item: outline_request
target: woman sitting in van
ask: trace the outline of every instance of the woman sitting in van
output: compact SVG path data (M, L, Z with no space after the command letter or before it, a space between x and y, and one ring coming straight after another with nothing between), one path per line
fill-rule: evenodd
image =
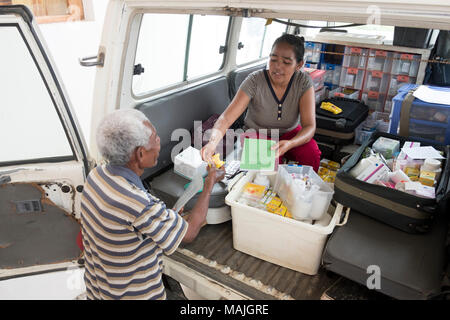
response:
M209 142L202 149L202 158L209 162L218 144L222 139L226 131L248 107L244 122L244 129L255 129L257 133L259 129L268 129L270 139L270 130L279 129L279 140L273 148L280 162L283 156L290 160L296 161L300 164L312 166L316 172L319 166L321 153L313 137L316 129L315 114L315 94L311 78L307 73L300 70L304 63L303 59L304 51L304 38L289 34L285 34L276 39L272 47L268 64L268 70L262 70L251 73L243 82L233 100L215 123ZM265 138L262 134L253 135L248 133L243 136Z

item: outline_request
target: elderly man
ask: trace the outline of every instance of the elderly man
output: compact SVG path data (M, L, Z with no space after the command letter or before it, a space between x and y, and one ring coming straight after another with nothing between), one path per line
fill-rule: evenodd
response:
M205 223L210 194L214 184L224 177L224 170L209 169L201 195L186 221L177 213L167 208L164 203L149 193L144 187L140 179L145 169L156 165L160 149L160 140L155 129L142 112L133 109L113 112L104 118L98 127L97 142L99 150L107 163L92 170L87 179L81 199L81 219L83 242L85 253L85 281L88 299L166 299L166 294L162 279L162 262L161 257L163 253L170 255L176 250L181 241L189 242L196 238L201 226Z

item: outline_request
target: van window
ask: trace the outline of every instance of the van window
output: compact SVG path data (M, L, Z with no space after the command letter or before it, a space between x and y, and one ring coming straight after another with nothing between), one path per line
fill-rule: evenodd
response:
M237 53L236 60L237 65L242 65L266 57L270 54L271 47L276 38L277 38L287 31L286 25L280 23L274 22L266 26L267 19L257 18L244 18L242 23L239 41L240 45L240 48Z
M189 15L161 14L144 14L141 25L136 54L135 65L140 64L144 67L144 73L134 76L132 86L134 94L139 95L149 91L164 87L173 84L181 82L183 78L187 37L187 33L189 22Z
M141 64L145 72L133 77L132 91L136 95L140 95L198 77L219 71L222 66L224 54L219 52L220 47L225 45L230 17L218 16L184 15L169 14L144 14L141 25L135 61L135 65Z
M52 99L34 59L40 59L31 54L25 41L17 27L13 26L1 26L0 31L0 37L7 45L0 50L0 68L2 75L0 79L0 91L2 95L2 104L0 108L0 162L14 162L45 158L73 157L73 153Z
M224 53L220 53L219 51L221 47L226 45L226 41L228 26L230 19L229 17L221 16L203 16L195 15L193 18L192 34L191 36L189 56L187 78L190 79L218 71L221 67L224 59Z

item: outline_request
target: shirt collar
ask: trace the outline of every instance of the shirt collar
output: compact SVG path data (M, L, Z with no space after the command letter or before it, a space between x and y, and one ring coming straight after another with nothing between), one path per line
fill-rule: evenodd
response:
M147 191L144 187L140 178L135 172L128 168L123 166L115 165L108 165L110 164L106 165L106 168L111 174L120 176L126 179L127 181L143 190L143 191L147 192Z

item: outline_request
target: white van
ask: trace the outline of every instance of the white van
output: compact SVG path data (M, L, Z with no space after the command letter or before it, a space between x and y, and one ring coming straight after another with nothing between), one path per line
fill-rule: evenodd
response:
M412 82L422 83L430 49L395 46L378 36L349 35L338 38L332 35L319 37L300 26L305 21L324 21L323 26L331 26L334 22L385 25L384 31L393 33L393 26L449 30L450 26L450 3L446 1L385 1L377 3L362 1L183 1L111 0L107 9L101 42L96 57L81 60L82 64L96 68L95 92L92 107L92 135L102 116L120 108L136 108L144 112L155 126L161 139L160 159L156 167L146 170L142 178L146 186L169 183L174 175L171 169L174 149L184 136L173 136L174 129L193 130L194 121L204 121L214 114L220 114L232 99L240 84L250 72L264 68L272 42L284 32L303 34L309 42L356 46L377 50L387 50L418 55L421 61ZM0 285L16 279L83 268L82 254L74 241L79 231L80 198L85 180L90 170L100 161L94 138L90 138L91 146L87 146L59 75L53 64L34 18L26 6L0 6L0 71L0 89L2 101L0 109L0 281ZM332 285L337 280L321 271L313 277L262 261L233 249L231 241L231 223L206 226L197 240L165 258L164 272L207 299L273 299L278 298L319 299L324 289ZM230 209L219 199L224 190L217 190L217 204L212 210L220 213ZM79 285L75 295L63 296L72 298L83 292Z

